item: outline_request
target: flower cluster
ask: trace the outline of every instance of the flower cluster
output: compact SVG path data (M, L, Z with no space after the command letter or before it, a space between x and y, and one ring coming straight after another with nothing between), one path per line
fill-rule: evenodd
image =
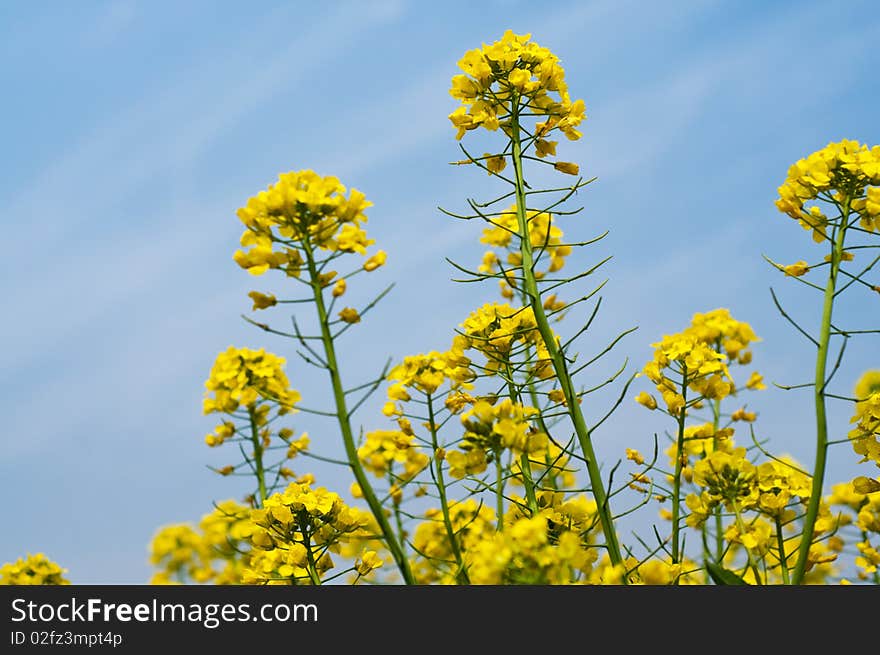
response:
M250 198L245 206L238 210L237 215L247 229L241 237L241 245L249 250L238 250L234 255L235 261L253 275L260 275L270 268L282 270L289 276L299 276L304 263L301 249L319 249L332 252L355 253L366 256L367 248L375 242L368 238L362 226L368 220L364 212L372 204L356 189L347 190L335 176L322 177L309 169L281 174L276 184ZM365 261L364 270L372 270L385 263L385 253L380 251Z
M358 456L366 469L378 477L384 477L392 472L403 480L409 480L413 478L426 467L429 461L429 456L423 452L415 441L415 435L408 425L409 429L408 433L402 430L378 430L366 433L364 442L358 449ZM395 463L403 465L403 471L398 472L392 470Z
M756 467L746 458L746 449L741 447L729 452L718 450L695 463L694 468L693 480L702 490L699 496L691 493L686 499L686 504L692 512L688 518L688 524L696 528L709 516L716 506L722 504L732 511L735 506L738 511L755 506L758 498L757 475Z
M204 413L208 414L213 412L232 413L242 407L250 411L257 411L259 402L269 400L278 405L280 415L292 410L301 397L298 391L292 389L283 368L286 360L262 349L256 350L231 347L219 354L215 361L205 385L207 390L204 402ZM218 436L218 442L210 445L219 445L223 440L222 436L228 428L221 428L225 431Z
M789 168L787 179L778 189L779 197L776 203L777 208L799 222L804 229L812 230L814 240L819 243L828 238L827 229L830 219L816 204L809 207L805 204L816 199L838 204L848 201L850 209L860 214L861 227L868 231L880 230L880 181L880 146L869 147L852 140L844 140L836 143L830 143L824 148L795 163Z
M492 218L492 224L483 231L481 242L506 252L504 265L495 250L486 251L479 267L480 272L488 274L504 269L505 279L500 280L501 293L504 298L512 300L514 296L513 289L518 286L516 280L516 268L522 266L522 258L518 241L513 238L519 231L516 209L515 205ZM564 267L565 259L572 253L572 246L563 242L563 231L556 225L552 214L548 212L526 211L530 242L534 252L536 266L543 258L549 258L549 263L546 270L535 270L535 277L540 279L550 272L556 272Z
M664 336L662 340L651 345L655 348L653 359L644 366L642 373L655 384L667 407L668 412L675 417L685 410L686 400L683 394L683 386L689 388L703 398L719 400L729 395L734 390L727 364L727 357L713 349L710 345L687 332ZM638 402L652 409L657 407L657 401L645 391L636 396Z
M688 520L689 525L700 526L718 505L724 505L728 510L737 511L753 510L785 523L793 521L798 513L792 506L806 502L810 495L812 479L793 462L782 458L770 460L756 466L746 458L746 449L740 447L725 451L714 451L694 464L693 481L701 490L701 494L690 494L685 501L692 512Z
M274 582L301 584L315 583L327 571L334 567L330 552L340 552L341 542L368 538L369 534L364 529L372 523L363 511L346 505L339 495L322 487L312 488L311 483L292 483L282 492L271 495L260 509L251 510L253 529L250 539L254 549L248 567L244 570L242 579L245 583ZM365 553L361 563L362 568L366 561L376 563L375 553L369 555Z
M461 387L467 388L474 377L474 373L470 368L471 361L463 354L461 340L456 340L451 349L445 352L432 351L425 354L406 356L402 362L391 369L387 377L393 384L389 387L388 396L391 400L407 401L411 399L410 390L416 390L426 395L433 395L448 381L452 390Z
M491 373L502 371L512 360L517 348L534 347L536 357L532 374L539 379L546 379L553 376L553 371L549 353L538 329L533 310L530 305L515 310L508 304L487 303L472 313L460 326L465 337L462 347L466 349L476 349L487 358L486 370Z
M453 584L455 579L453 548L443 521L441 508L431 508L425 512L425 520L417 524L413 538L413 545L417 555L412 562L415 575L420 584L440 583L445 584ZM496 530L496 515L490 507L471 498L463 501L449 503L448 510L451 528L460 549L466 552L469 548L494 534Z
M568 530L560 530L551 538L547 518L540 515L530 518L521 518L507 527L504 532L496 532L479 541L466 551L469 578L473 584L486 585L509 584L563 584L586 583L593 564L597 558L596 548L585 548L579 533Z
M850 421L857 425L849 434L853 449L857 454L862 456L862 461L872 461L880 468L880 371L874 370L865 373L858 382L855 388L855 396L857 400L854 415Z
M466 450L478 449L488 453L510 450L518 455L522 453L533 454L543 452L547 447L547 435L534 429L530 422L538 413L538 409L513 402L510 398L505 398L493 404L485 400L476 401L472 407L460 417L465 429L462 448Z
M13 563L6 563L0 566L0 585L69 585L70 583L64 576L67 571L41 553L29 554L25 558L20 558Z
M508 29L499 41L467 52L457 64L464 73L453 77L450 95L463 103L449 117L457 132L457 139L461 139L465 132L481 127L491 131L504 127L511 114L522 109L546 119L536 127L536 136L541 137L537 145L544 153L552 153L557 143L542 139L558 128L569 140L578 140L582 135L576 128L585 118L585 108L582 100L571 101L559 59L547 49L530 40L531 34L517 35Z
M249 509L232 500L227 500L217 504L213 511L203 516L197 528L184 524L166 526L157 532L150 545L150 563L158 569L151 580L151 584L182 584L186 583L239 584L242 570L249 548L249 539L252 529L249 517Z
M750 344L760 341L749 323L734 319L727 308L720 308L704 313L694 313L691 324L685 331L700 341L707 344L716 344L718 352L722 351L726 354L730 361L745 365L751 363L752 355Z

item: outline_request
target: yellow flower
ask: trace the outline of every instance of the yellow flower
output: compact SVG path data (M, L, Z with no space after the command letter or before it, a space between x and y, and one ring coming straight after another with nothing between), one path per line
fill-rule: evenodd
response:
M335 176L323 177L310 170L279 174L278 182L248 199L246 205L236 212L246 229L241 238L241 245L249 250L238 250L234 256L235 261L252 274L259 275L271 268L283 270L289 275L299 277L303 262L301 248L319 248L323 250L364 254L373 241L367 237L361 225L367 221L364 211L372 205L357 189L347 190Z
M529 34L517 35L508 29L499 41L465 53L458 65L464 74L453 76L450 95L463 103L448 116L460 140L467 131L482 127L493 132L500 127L499 119L518 107L522 96L529 96L529 113L547 119L535 126L535 135L543 137L556 128L561 131L570 139L577 139L581 134L574 128L585 119L583 100L571 101L558 58L548 50L531 41ZM540 156L548 154L547 146L535 144Z
M345 292L347 288L347 284L345 278L340 278L335 284L332 293L332 297L338 297L342 296Z
M638 465L644 465L644 458L638 450L627 448L626 451L626 457L633 462Z
M536 156L540 158L544 158L548 156L556 156L556 147L559 142L540 139L536 139L535 146Z
M779 197L776 201L777 208L799 222L804 229L812 232L813 240L820 243L827 238L829 219L817 206L805 206L808 202L830 196L841 202L844 192L848 196L850 209L859 215L861 228L871 233L878 228L877 215L880 208L880 190L876 189L880 182L880 147L870 147L851 140L830 143L824 148L798 161L789 168L786 180L778 189Z
M376 551L370 550L365 550L359 559L355 564L355 570L361 575L366 575L372 571L382 566L383 560L378 555Z
M787 276L798 277L805 275L809 270L808 263L802 260L793 264L784 266L783 270Z
M752 412L748 412L743 408L738 408L731 416L731 421L741 421L752 422L756 420L756 414Z
M63 575L68 572L56 563L50 560L42 553L29 554L24 558L19 558L15 563L6 563L0 566L0 585L67 585L71 584Z
M254 311L271 307L277 304L277 300L273 294L263 294L256 291L252 291L247 294L253 301L253 309Z
M753 390L762 390L767 388L763 381L763 376L759 373L755 371L750 376L746 384L746 388Z
M286 375L282 369L286 360L262 349L254 350L231 347L217 356L209 377L205 384L207 390L204 402L204 413L221 412L230 413L235 411L242 405L253 411L258 411L258 403L262 400L269 400L278 404L280 413L290 412L301 397L298 391L291 389ZM233 432L218 431L217 438L220 442Z
M568 162L557 162L554 164L554 168L559 171L571 175L579 175L579 167L577 164Z
M384 265L387 259L387 255L385 251L380 250L365 261L363 268L368 272L372 271Z
M502 155L491 156L490 153L485 153L485 164L489 174L498 174L506 168L506 158Z
M352 324L359 323L361 320L359 313L353 308L346 307L339 312L339 316L341 320L347 323Z
M644 391L641 391L636 397L636 401L651 410L657 409L657 403L655 398L651 395Z

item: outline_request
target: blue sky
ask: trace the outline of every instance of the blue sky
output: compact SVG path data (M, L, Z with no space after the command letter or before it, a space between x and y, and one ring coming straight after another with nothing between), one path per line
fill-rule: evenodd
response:
M150 578L146 546L159 525L198 519L216 500L244 494L240 481L220 478L205 468L228 460L202 443L215 421L200 414L204 382L216 354L231 344L272 349L288 358L288 376L305 397L323 399L324 380L302 366L289 345L243 323L249 289L284 292L279 280L249 277L231 260L241 229L234 210L284 171L310 168L362 190L371 201L369 233L389 255L389 264L354 296L397 282L390 298L341 345L346 376L353 383L379 369L386 358L447 347L453 328L475 307L495 297L495 288L453 284L446 256L473 263L480 256L479 225L446 219L436 208L461 209L466 196L485 195L485 175L446 163L460 157L447 115L456 105L446 91L463 51L498 39L506 28L530 33L562 59L572 96L585 99L588 117L579 143L560 143L560 155L600 178L580 197L586 211L562 226L571 237L586 238L610 229L609 238L576 258L583 265L613 253L600 318L582 350L596 351L619 331L637 325L608 367L629 356L631 372L650 357L650 342L685 326L693 313L724 306L765 339L755 348L755 363L768 380L790 383L809 380L813 353L772 308L770 285L808 326L818 323L817 300L765 264L762 253L784 262L818 258L810 237L774 207L775 191L793 161L842 137L880 144L877 74L880 22L871 2L480 2L182 3L121 0L114 2L3 3L0 13L3 146L0 209L8 246L0 263L0 293L5 301L0 407L5 421L0 463L4 528L0 534L0 562L41 550L68 568L75 583L142 583ZM749 401L772 448L811 463L813 420L809 394L770 389ZM627 447L647 448L652 434L665 428L661 418L628 402L597 435L599 456L611 462ZM875 336L853 343L838 379L845 394L864 368L880 366ZM877 328L880 300L855 296L840 305L839 323L854 328ZM869 472L846 445L831 451L831 477L835 481ZM331 426L297 417L324 454L340 452ZM832 408L832 434L845 434L849 407ZM328 469L319 481L347 490L348 478ZM367 429L386 426L383 417L367 410L360 417Z

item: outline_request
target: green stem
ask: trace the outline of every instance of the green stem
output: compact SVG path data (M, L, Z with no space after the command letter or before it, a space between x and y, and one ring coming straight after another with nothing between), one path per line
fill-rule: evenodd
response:
M683 370L682 395L684 402L679 413L676 449L676 459L673 484L672 511L672 560L673 564L680 562L680 511L681 481L683 465L685 459L684 448L684 438L686 415L685 409L687 402L687 386L688 382L686 366Z
M251 439L254 449L254 466L258 484L258 489L259 497L255 503L257 508L262 507L263 503L267 497L267 490L265 480L265 473L263 463L263 447L256 422L255 413L253 408L249 406L248 411L251 430Z
M546 316L535 276L531 241L526 210L526 195L523 170L518 109L518 98L513 99L510 123L510 135L512 147L512 159L515 172L515 186L516 206L525 292L528 296L539 332L548 351L555 374L559 381L566 399L568 412L572 421L587 468L592 492L597 508L608 554L612 565L622 564L623 560L608 498L592 443L591 434L584 418L572 380L568 372L566 361Z
M458 567L456 578L459 584L470 584L469 579L462 555L458 539L451 522L442 462L435 457L439 447L432 396L428 393L427 402L433 451L431 459L431 469L438 492L445 529L449 542Z
M520 464L527 501L532 516L536 516L538 512L538 508L528 453L524 451L520 457ZM521 403L520 395L517 391L513 382L513 375L509 361L506 366L507 373L509 397L513 403Z
M311 546L311 536L309 532L307 524L300 523L300 529L303 535L307 559L307 568L310 579L313 585L320 586L321 584L320 578L318 574L313 552Z
M415 584L409 563L365 472L359 460L337 359L335 347L318 272L310 242L306 235L303 240L311 286L318 315L327 369L330 376L339 425L349 466L376 521L395 562L406 584Z
M504 492L504 485L503 468L500 455L500 451L495 451L496 477L496 502L497 532L503 532Z
M716 562L720 565L723 558L724 552L723 523L721 506L719 505L714 508L716 553ZM721 399L716 399L712 405L713 411L713 433L717 432L720 422L720 417ZM713 451L717 451L719 442L717 438L713 434Z
M777 538L778 553L782 575L783 584L788 586L791 582L787 562L787 557L785 552L784 539L780 517L776 515L775 519Z
M828 445L828 435L826 405L826 370L829 351L833 306L850 208L850 196L846 195L841 210L841 224L836 230L825 291L816 362L814 385L814 397L816 421L816 450L810 498L805 516L797 560L792 576L792 584L802 584L806 572L809 552L812 543L823 491Z
M731 500L731 505L732 504L736 519L736 523L740 534L740 538L743 539L746 534L746 528L739 507L735 500ZM754 574L756 584L761 584L761 577L751 551L743 542L743 548L745 549L749 568L751 568Z

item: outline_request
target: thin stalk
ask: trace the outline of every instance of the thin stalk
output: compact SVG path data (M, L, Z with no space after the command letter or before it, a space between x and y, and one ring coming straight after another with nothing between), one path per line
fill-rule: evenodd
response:
M828 433L826 407L826 370L829 352L831 326L834 300L844 244L851 201L848 194L841 208L842 221L834 240L828 277L825 289L823 309L818 344L814 385L814 397L816 421L816 451L811 492L803 527L797 560L792 576L792 584L802 584L806 571L809 552L813 540L815 523L818 515L823 489L828 447Z
M322 340L328 372L330 376L339 425L349 466L362 492L364 498L377 522L388 547L406 584L415 584L408 560L386 516L381 503L377 497L358 457L347 404L336 355L334 339L332 334L314 255L310 241L305 237L303 242L312 289L319 320Z
M535 276L530 234L526 212L526 191L523 173L522 154L518 108L518 99L514 98L510 122L510 135L512 146L512 159L515 172L516 206L525 291L529 298L538 329L548 351L556 376L560 382L567 404L567 409L578 439L588 471L592 493L595 499L607 550L612 566L623 563L621 552L612 513L592 443L591 435L581 410L574 384L568 372L564 354L560 349L546 316Z
M720 564L724 554L723 521L721 508L720 505L715 507L714 516L715 521L716 563ZM720 422L720 415L721 399L716 399L713 405L713 433L717 432ZM718 441L717 437L713 436L713 451L718 450Z
M503 468L499 451L495 451L496 475L496 483L495 487L496 501L497 527L497 532L503 532L504 526L503 522L504 500L504 485Z
M263 503L267 497L267 490L265 480L265 473L263 463L263 453L264 449L260 437L256 422L255 413L253 408L249 407L248 410L251 433L251 439L254 449L254 471L257 478L259 497L256 501L256 507L262 507Z
M780 566L784 585L790 585L791 583L787 562L787 557L785 551L784 539L780 517L776 515L775 519L777 539L778 554L780 562Z
M751 550L743 542L743 548L745 549L749 568L751 568L755 576L756 584L761 584L761 580L760 573L754 560ZM744 538L746 533L746 528L738 505L734 499L731 503L735 514L737 527L739 531L741 538Z
M312 584L319 587L321 584L320 578L318 574L313 552L311 546L311 536L308 530L308 526L301 523L300 528L304 537L307 560L307 570Z
M671 555L673 564L678 563L681 557L680 548L680 527L681 481L684 458L684 438L686 415L685 408L687 404L687 386L688 382L687 369L683 368L682 395L684 402L679 413L678 423L675 470L674 472L672 504L672 551Z
M523 452L520 457L520 466L528 505L532 516L536 516L538 512L538 508L528 452ZM521 403L520 396L516 389L513 380L513 372L509 363L506 365L507 371L509 397L513 403ZM527 353L531 353L530 348Z
M456 578L459 584L470 584L469 578L463 560L459 543L451 522L442 462L435 457L439 447L432 397L429 393L427 399L431 437L433 450L431 461L431 467L438 492L444 524L449 542L458 567Z

